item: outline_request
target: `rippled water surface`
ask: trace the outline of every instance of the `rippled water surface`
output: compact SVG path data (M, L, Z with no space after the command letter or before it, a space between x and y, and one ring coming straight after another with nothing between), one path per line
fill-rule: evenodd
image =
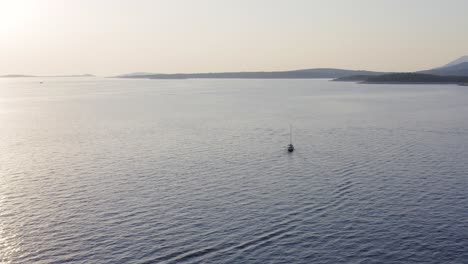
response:
M42 85L35 79L0 79L0 263L363 263L468 263L468 88L448 85L368 85L330 82L326 80L125 80L90 78L46 79ZM293 124L296 150L292 155L286 152L289 122Z

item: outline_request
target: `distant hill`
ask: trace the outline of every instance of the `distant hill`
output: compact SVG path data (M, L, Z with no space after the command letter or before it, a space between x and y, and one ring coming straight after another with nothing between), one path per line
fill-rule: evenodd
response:
M120 75L114 77L121 78L131 78L141 76L143 76L154 75L158 73L141 72L135 72L133 73L124 74Z
M362 74L358 75L346 76L334 79L334 81L350 81L368 83L433 83L456 84L461 84L466 85L468 82L468 56L464 56L454 61L453 61L442 67L432 69L413 73L392 73L377 75L370 75Z
M468 56L463 56L449 63L444 66L441 67L441 68L453 66L463 63L468 62Z
M390 74L386 74L375 76L363 76L365 75L358 76L344 77L333 80L336 81L359 81L365 83L381 83L404 84L429 84L433 83L440 84L464 84L468 83L468 76L444 76L427 74L417 73L394 73Z
M373 76L369 75L353 75L351 76L346 76L338 78L333 79L333 81L346 82L363 82Z
M10 74L8 75L1 75L0 78L19 78L30 77L34 77L36 76L28 75L14 74Z
M83 74L79 75L66 75L50 76L37 76L40 77L96 77L95 75L89 74Z
M384 73L379 72L352 70L322 68L317 69L308 69L289 71L261 72L232 72L210 73L188 73L166 74L126 74L115 77L120 78L135 78L158 79L186 79L209 78L225 78L248 79L301 79L324 78L338 78L346 76L359 75L379 75Z
M14 74L11 74L7 75L0 75L0 78L33 78L44 77L42 78L49 77L55 78L58 77L95 77L95 76L91 74L73 75L66 75L48 76L40 76L28 75Z
M468 61L466 62L461 62L461 63L449 66L445 66L440 68L418 72L420 73L437 75L446 76L468 76Z

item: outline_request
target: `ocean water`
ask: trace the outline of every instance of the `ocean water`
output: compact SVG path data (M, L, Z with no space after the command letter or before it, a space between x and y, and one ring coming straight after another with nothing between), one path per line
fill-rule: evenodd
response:
M39 79L0 79L0 263L435 263L468 264L468 88L451 85L368 85L332 82L325 80L127 80L96 78L50 78L39 84ZM289 124L293 124L294 153L288 155Z

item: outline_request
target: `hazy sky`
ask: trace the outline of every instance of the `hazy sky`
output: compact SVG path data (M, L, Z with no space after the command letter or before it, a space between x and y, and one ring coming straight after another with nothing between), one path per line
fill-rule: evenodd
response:
M201 72L220 71L281 70L322 67L328 67L390 71L411 71L438 66L463 55L468 55L468 0L462 0L0 0L0 74L20 73L29 74L68 74L89 73L107 75L140 71L168 73L179 72Z

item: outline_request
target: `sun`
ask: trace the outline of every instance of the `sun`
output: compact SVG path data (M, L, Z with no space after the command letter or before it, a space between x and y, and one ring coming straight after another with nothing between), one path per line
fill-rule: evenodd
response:
M32 17L37 6L37 0L0 0L0 33L9 33L14 32L21 29Z

